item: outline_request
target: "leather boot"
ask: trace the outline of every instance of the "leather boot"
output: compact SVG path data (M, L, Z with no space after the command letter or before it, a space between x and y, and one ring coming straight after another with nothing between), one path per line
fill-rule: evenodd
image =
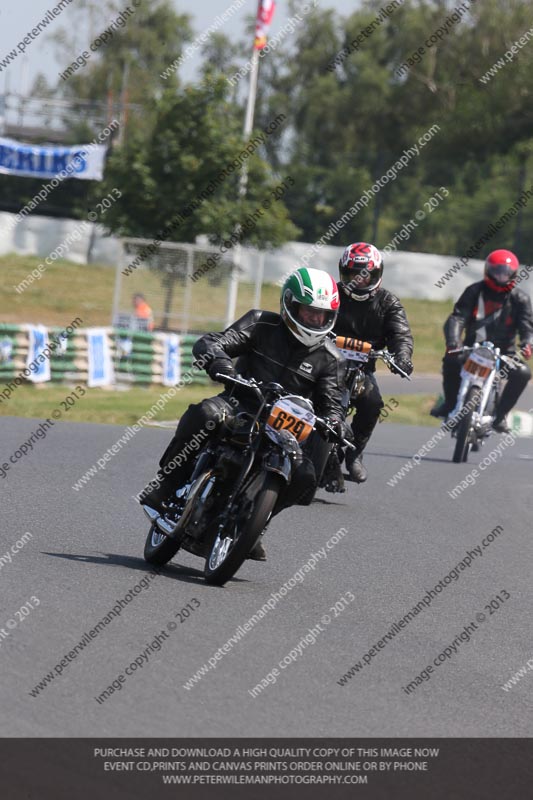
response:
M356 451L351 451L346 454L346 462L348 473L348 479L357 483L362 483L366 481L368 476L366 468L362 462L362 453L357 454Z
M266 551L262 542L262 534L246 558L250 560L260 561L265 562L267 559Z
M366 468L362 462L362 455L370 436L363 437L355 435L354 438L355 449L347 449L345 454L349 480L358 483L366 482L368 475Z

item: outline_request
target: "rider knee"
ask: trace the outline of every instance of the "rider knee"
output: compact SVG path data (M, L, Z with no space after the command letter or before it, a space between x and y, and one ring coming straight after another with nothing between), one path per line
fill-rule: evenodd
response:
M194 409L195 418L202 424L212 420L218 420L222 417L222 412L226 404L217 396L205 399L198 404L189 407L189 410Z

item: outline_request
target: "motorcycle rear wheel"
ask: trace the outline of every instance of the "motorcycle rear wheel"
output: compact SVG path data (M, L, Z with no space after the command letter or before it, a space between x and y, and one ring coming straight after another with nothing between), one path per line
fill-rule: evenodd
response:
M249 487L248 491L255 494L253 506L249 514L241 516L235 523L232 531L223 531L222 535L218 534L210 554L205 563L204 576L207 583L214 585L222 586L231 579L242 565L269 521L277 499L284 484L278 475L267 473L257 477L263 482L258 491L253 492L254 483Z
M478 408L481 395L481 390L477 387L471 387L468 392L465 399L465 406L468 405L470 410L460 421L457 430L455 447L452 459L454 463L462 463L467 462L470 448L472 441L472 436L476 436L472 432L472 418L475 411Z

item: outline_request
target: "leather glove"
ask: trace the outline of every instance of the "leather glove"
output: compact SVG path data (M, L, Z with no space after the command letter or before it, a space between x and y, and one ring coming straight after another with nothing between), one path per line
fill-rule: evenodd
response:
M216 373L223 375L223 376L236 377L236 372L230 359L226 358L214 358L206 369L208 376L214 381L219 381L223 383L223 379L215 378Z
M533 349L531 344L529 343L528 343L521 346L520 351L523 357L528 360L530 359L533 353Z
M411 361L406 358L399 357L395 359L396 365L399 369L396 369L392 363L390 369L393 374L400 374L399 368L409 376L413 371L414 367Z

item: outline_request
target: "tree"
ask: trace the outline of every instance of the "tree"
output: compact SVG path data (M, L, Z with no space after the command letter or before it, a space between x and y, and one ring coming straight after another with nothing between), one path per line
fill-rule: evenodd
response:
M264 205L280 182L254 150L253 137L248 152L242 140L240 110L227 101L228 85L224 78L217 78L196 86L188 86L178 91L168 90L154 105L155 125L148 137L133 135L123 147L116 149L108 163L103 193L119 186L123 198L107 212L106 225L116 234L164 239L193 243L198 235L207 234L212 243L220 243L229 238L240 225L245 230L240 242L266 247L275 246L298 234L281 199L273 201L268 209ZM249 164L248 194L244 200L239 198L239 183L240 166L247 159ZM253 224L246 223L254 216Z

